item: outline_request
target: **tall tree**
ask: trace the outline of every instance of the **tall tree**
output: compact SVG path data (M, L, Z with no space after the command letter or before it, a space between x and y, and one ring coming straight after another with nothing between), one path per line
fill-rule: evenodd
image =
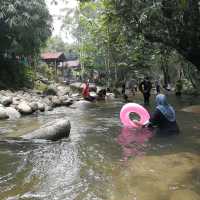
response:
M39 53L40 49L44 44L47 39L51 34L52 27L51 26L52 19L49 13L44 0L6 0L8 1L0 0L0 25L1 29L0 34L1 54L8 53L14 53L18 55L33 55Z

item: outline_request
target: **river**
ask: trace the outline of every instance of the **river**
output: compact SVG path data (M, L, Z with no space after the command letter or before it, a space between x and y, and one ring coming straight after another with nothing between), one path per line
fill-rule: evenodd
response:
M200 99L192 97L185 97L177 98L170 95L170 102L175 106L177 113L177 120L181 129L181 134L166 138L154 136L148 131L144 131L140 133L125 129L121 125L119 119L119 113L123 103L119 100L97 103L87 106L64 108L62 107L50 112L32 116L28 116L15 121L0 121L0 199L5 200L119 200L200 200L200 114L187 113L180 111L180 109L191 104L199 103ZM45 123L53 120L67 117L71 122L72 127L70 137L56 142L43 141L39 140L31 141L25 141L16 139L16 137L36 128ZM134 102L142 103L141 96L136 96ZM8 136L13 138L6 139Z

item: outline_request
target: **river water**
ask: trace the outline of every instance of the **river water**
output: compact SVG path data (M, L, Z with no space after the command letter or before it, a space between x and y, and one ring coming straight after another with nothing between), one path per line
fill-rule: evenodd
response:
M123 103L119 100L105 102L82 106L73 106L70 108L59 108L53 111L37 116L25 117L15 121L0 121L0 199L5 200L119 200L200 200L200 114L185 113L179 110L183 107L200 102L198 98L190 97L177 98L170 95L170 101L176 109L177 113L177 120L181 129L181 134L166 138L154 136L148 130L136 131L127 129L122 127L119 120L119 113ZM25 141L16 139L16 137L36 128L45 123L60 118L68 118L71 122L72 126L70 138L55 142L51 142L38 140L32 141ZM142 103L140 95L134 98L135 102ZM6 139L9 135L13 139Z

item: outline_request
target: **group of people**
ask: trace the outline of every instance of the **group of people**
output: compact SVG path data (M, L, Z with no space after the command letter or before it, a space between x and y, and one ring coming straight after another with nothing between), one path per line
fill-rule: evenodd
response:
M152 115L151 114L150 120L145 124L143 125L139 124L136 120L136 122L139 126L152 128L156 127L156 133L160 135L167 135L172 134L179 133L179 128L176 121L176 117L174 108L167 102L167 98L164 94L160 94L160 85L158 81L155 81L155 86L157 94L156 99L156 108ZM148 105L151 93L152 85L151 81L150 81L149 77L145 77L143 81L139 84L139 89L143 95L144 99L144 105Z
M156 108L149 120L146 124L140 124L140 123L136 121L137 125L143 127L147 127L151 128L156 127L156 130L157 134L162 135L168 135L172 134L179 133L179 128L176 121L176 117L174 108L167 102L167 98L164 94L160 94L160 89L159 87L155 89L157 89L156 104ZM142 93L144 98L144 104L149 104L149 100L151 92L152 87L152 83L150 81L148 77L146 77L139 85L139 89ZM88 101L94 101L97 97L90 96L89 82L87 81L86 81L83 86L82 94L84 99ZM105 99L106 94L106 90L103 90L98 93L98 97L104 99ZM123 85L122 90L122 94L125 95L125 85Z
M144 105L149 105L149 102L151 94L152 86L152 82L151 82L149 77L145 77L138 85L139 90L143 95L144 101ZM180 79L176 81L175 90L175 95L177 96L181 96L182 92L183 85L182 80L181 81ZM128 103L128 96L126 92L126 85L127 84L123 83L121 93L126 103L127 101ZM160 80L156 80L154 84L155 86L156 94L162 93L161 92L161 85L159 81ZM167 91L171 91L171 87L170 84L168 84L162 87ZM132 89L134 95L136 91L137 93L137 85L134 85L134 89L133 87Z
M91 102L95 100L105 100L107 90L109 93L109 89L105 90L107 89L101 89L97 94L97 96L91 96L90 93L89 81L85 81L83 85L82 94L82 95L84 99L84 100L88 101L92 101Z

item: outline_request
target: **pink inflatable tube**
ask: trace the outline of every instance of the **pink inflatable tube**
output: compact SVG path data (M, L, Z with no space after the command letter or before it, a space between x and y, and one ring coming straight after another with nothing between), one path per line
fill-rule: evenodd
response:
M138 104L134 103L129 103L125 105L124 105L121 110L120 113L120 119L124 126L136 128L138 128L138 125L134 123L135 122L131 120L129 116L131 114L129 113L134 113L138 115L139 115L140 119L139 122L140 124L144 124L148 121L149 121L150 116L148 112L145 108Z

